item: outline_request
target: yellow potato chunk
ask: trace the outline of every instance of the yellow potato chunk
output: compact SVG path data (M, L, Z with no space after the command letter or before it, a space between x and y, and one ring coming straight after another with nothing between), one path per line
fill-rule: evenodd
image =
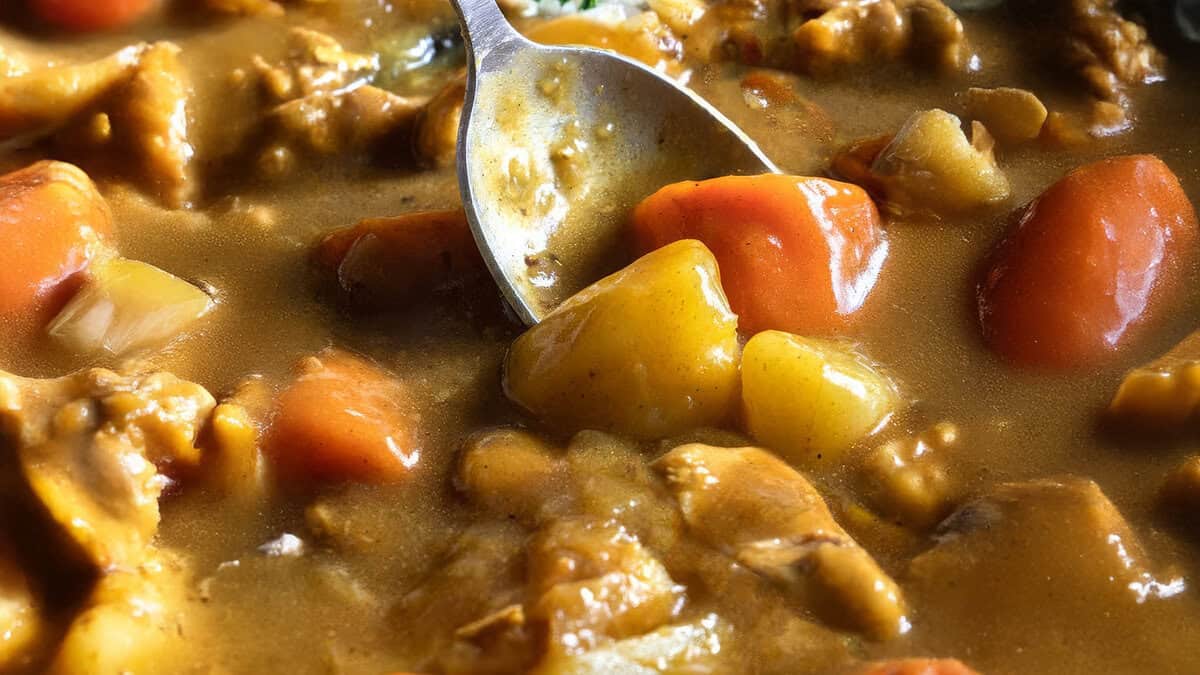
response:
M48 333L71 350L79 353L104 352L120 355L142 347L160 346L176 337L213 307L214 302L203 290L148 263L119 258L94 265L89 281L49 325Z
M767 331L754 336L745 346L742 369L742 392L744 419L752 436L796 464L811 464L817 460L834 460L856 442L870 434L884 422L894 409L897 397L894 385L865 358L846 345L828 341L803 338L779 331Z
M917 209L945 213L961 212L1005 200L1010 194L1009 182L996 163L992 151L993 141L982 124L973 125L972 140L968 141L956 116L938 109L914 113L877 157L871 169L884 187L889 205L906 209Z
M1138 429L1158 433L1173 433L1193 428L1200 408L1200 330L1190 335L1163 356L1126 374L1109 406L1108 414L1113 420Z
M1047 109L1037 96L1028 90L1008 87L990 88L972 88L967 89L966 98L966 109L969 117L980 122L1003 143L1014 144L1033 140L1037 138L1048 115Z
M514 342L505 364L505 390L510 398L549 424L569 430L589 428L617 432L644 439L661 438L701 426L718 426L729 417L737 387L737 351L736 316L731 312L720 283L716 260L702 243L684 239L647 254L624 269L601 280L576 294Z

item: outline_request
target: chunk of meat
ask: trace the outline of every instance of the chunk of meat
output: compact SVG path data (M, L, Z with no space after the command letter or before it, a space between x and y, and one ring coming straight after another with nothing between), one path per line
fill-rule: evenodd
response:
M346 51L338 41L323 33L306 28L296 27L289 34L289 50L283 62L273 67L260 57L255 57L254 64L260 76L264 92L277 103L319 94L331 94L356 88L367 83L379 69L378 55Z
M1164 78L1165 59L1150 41L1145 28L1123 17L1118 10L1116 0L1058 0L1050 5L1057 11L1057 17L1050 23L1062 29L1062 43L1055 52L1055 57L1078 74L1095 97L1109 102L1124 102L1124 86L1154 82Z
M539 665L536 675L606 675L614 673L625 675L696 675L722 672L722 666L728 666L727 659L722 658L722 650L728 638L728 627L713 613L696 621L670 625L640 636L625 639L583 653L553 656Z
M958 71L966 67L971 55L961 22L957 15L940 0L852 0L837 2L826 0L795 0L791 5L792 12L800 21L792 33L797 49L796 65L808 74L823 75L848 65L875 62L889 62L904 58L922 60L944 71Z
M415 123L414 150L418 160L430 166L442 168L451 166L455 161L457 145L457 139L466 89L465 75L455 78L438 91L421 109Z
M972 87L966 91L966 112L968 117L979 122L1003 144L1016 144L1037 139L1048 116L1048 110L1038 97L1028 90L1008 87L993 88L989 89Z
M11 326L9 340L21 332L32 333L63 306L80 285L79 273L105 251L105 240L111 233L111 213L107 204L87 175L75 166L61 162L43 161L0 177L0 233L5 244L0 250L0 318Z
M428 298L431 293L458 287L486 277L486 268L462 210L415 212L393 217L368 219L353 226L337 230L325 236L314 249L313 260L322 273L332 278L344 298L356 306L370 309L403 308Z
M99 570L128 569L142 563L159 521L158 497L169 480L157 467L177 473L195 468L201 458L195 442L216 402L203 387L165 373L125 376L101 369L94 369L56 379L38 381L0 372L0 419L8 441L15 446L21 471L30 491L54 527L85 562Z
M95 673L153 672L177 656L194 625L185 612L190 581L187 568L179 557L162 552L133 569L117 571L101 577L90 594L81 612L73 619L48 668L49 675L85 675Z
M328 349L299 363L297 377L279 396L263 448L283 478L292 483L359 481L373 483L386 483L404 480L419 463L421 455L418 415L409 389L397 378L362 358L336 349Z
M618 524L587 519L561 519L548 524L531 541L528 551L530 590L534 597L530 617L546 628L548 657L585 652L609 641L644 634L674 619L682 606L684 589L673 581L665 568L638 540Z
M954 452L958 439L958 429L950 422L942 422L913 437L893 440L878 447L866 456L862 465L862 471L871 499L884 516L903 525L922 529L934 526L951 511L955 496L955 488L949 476L947 454Z
M260 157L260 165L273 172L282 173L292 167L291 160L297 155L314 154L320 156L373 149L378 146L407 148L413 124L426 99L403 97L366 84L345 92L319 92L281 104L269 111L266 118L275 140Z
M122 49L96 61L79 64L67 64L42 68L16 76L0 79L0 141L22 136L37 136L52 132L98 102L132 77L148 45L140 44Z
M0 671L10 672L23 671L30 668L33 650L48 628L40 604L30 585L30 580L14 558L9 547L0 540Z
M1200 330L1191 334L1164 355L1127 373L1122 380L1108 408L1108 416L1112 420L1148 433L1175 433L1192 428L1200 411Z
M143 53L130 81L125 85L114 103L110 114L115 132L137 163L137 178L169 208L186 206L196 190L191 166L194 150L189 140L187 103L190 93L184 70L178 59L180 48L173 43L160 42L152 45Z
M1156 635L1160 620L1178 626L1187 607L1162 600L1184 590L1183 578L1157 579L1151 572L1139 543L1123 517L1094 482L1075 477L1002 484L963 506L942 524L937 546L913 559L906 577L910 596L941 613L938 629L922 635L929 650L948 651L979 635L990 635L989 641L973 641L972 658L978 664L1004 662L1015 672L1030 672L1053 662L1061 672L1074 671L1101 657L1113 672L1137 672L1166 666L1180 634ZM1130 639L1140 646L1135 655L1127 649ZM1034 612L1041 618L1034 624L1026 619ZM1012 644L1023 644L1021 652L1013 654Z
M957 117L938 108L913 114L872 162L870 171L882 191L888 209L895 211L923 211L937 213L961 213L1000 202L1010 195L1010 187L1007 178L996 162L993 151L994 142L984 126L977 122L973 123L971 141L963 132Z
M691 443L674 449L655 462L677 497L685 521L695 536L751 569L784 585L826 621L862 632L879 640L908 631L907 609L898 586L835 521L820 495L802 475L763 449L748 447L730 449Z
M1160 497L1164 505L1179 521L1200 531L1200 455L1193 455L1185 460L1169 473L1161 488Z
M399 601L390 613L390 619L415 638L407 642L409 662L437 664L450 673L507 673L527 671L539 654L524 609L519 613L509 609L512 605L523 606L526 572L524 551L528 532L513 524L503 523L496 525L476 525L460 535L423 581Z

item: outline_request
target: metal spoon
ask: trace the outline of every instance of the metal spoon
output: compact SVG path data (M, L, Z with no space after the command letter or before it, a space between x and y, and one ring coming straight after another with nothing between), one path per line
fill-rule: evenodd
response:
M451 0L459 16L468 51L468 81L458 140L457 169L463 204L476 240L496 282L519 317L533 325L569 296L628 261L629 251L622 229L634 204L658 188L672 182L725 175L778 172L774 165L742 131L701 98L663 75L631 59L597 49L538 45L517 34L493 0Z

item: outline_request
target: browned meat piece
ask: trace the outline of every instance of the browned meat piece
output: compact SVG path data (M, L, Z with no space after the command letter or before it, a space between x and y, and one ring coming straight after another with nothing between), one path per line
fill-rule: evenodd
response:
M528 532L514 525L477 526L462 534L424 582L403 597L390 614L396 624L417 638L407 644L420 646L417 652L405 655L411 662L428 664L437 672L479 674L525 672L538 655L524 610L509 609L514 605L521 606L524 599L525 581L524 547Z
M691 443L672 450L655 462L676 494L685 522L696 536L751 569L788 587L825 620L861 631L875 638L888 638L908 630L907 610L897 585L834 520L820 495L802 475L765 450L749 447L730 449Z
M1188 610L1177 603L1158 601L1184 590L1182 578L1157 579L1149 570L1144 552L1125 520L1094 482L1076 478L1003 484L962 507L943 524L937 546L913 560L907 576L909 593L942 614L936 634L925 633L929 650L952 650L954 645L973 644L973 658L982 663L1002 658L1016 672L1030 672L1053 662L1061 672L1072 672L1100 657L1115 672L1157 670L1164 662L1155 655L1171 653L1165 643L1180 640L1181 635L1155 635L1157 625L1185 625L1171 613ZM1122 636L1120 640L1095 640L1098 635ZM1025 645L1020 654L1013 654L1010 645ZM1127 644L1139 644L1136 654L1129 652ZM1088 660L1079 660L1084 649ZM1027 621L1035 613L1039 621Z
M111 115L114 133L125 136L123 144L130 148L139 165L136 170L141 183L147 186L169 208L179 208L185 205L194 193L195 187L190 164L195 151L188 139L188 122L187 103L189 92L178 56L180 48L171 43L161 42L153 45L145 51L130 81L115 100Z
M584 652L613 640L644 634L661 626L675 618L683 602L683 587L675 584L662 564L619 524L588 519L564 519L553 522L541 530L530 544L528 553L530 590L534 598L530 612L531 619L546 629L549 658Z
M259 57L255 57L255 67L259 72L265 92L278 103L317 94L333 94L360 86L368 82L380 68L377 55L348 52L332 37L311 29L296 28L290 33L289 51L283 63L273 66Z
M31 652L45 629L41 608L31 589L29 580L14 558L8 546L0 538L0 672L26 672L30 665Z
M124 48L107 57L89 63L54 66L0 79L0 141L21 137L43 135L54 131L101 100L131 78L148 46L144 44Z
M0 419L6 440L14 447L23 476L40 508L84 561L100 570L134 567L142 562L159 521L158 498L168 481L155 465L180 471L198 464L200 454L194 443L215 402L204 388L165 373L126 377L100 368L56 379L38 381L0 372Z
M1164 58L1150 42L1145 28L1121 16L1116 7L1116 0L1058 0L1057 4L1067 27L1065 50L1059 52L1067 65L1075 69L1087 84L1092 94L1103 101L1118 102L1123 99L1122 86L1149 83L1162 79L1164 75Z
M1200 533L1200 455L1195 455L1188 458L1168 474L1161 491L1161 500L1174 516Z
M792 34L797 49L796 66L808 74L823 75L849 65L909 58L926 62L944 71L957 71L966 68L970 55L962 24L957 15L940 0L852 0L834 3L827 0L794 0L790 16L799 21Z
M342 93L317 93L283 103L269 111L267 121L274 130L275 145L269 146L260 163L267 169L289 169L292 156L298 154L332 155L345 152L370 150L382 145L401 153L405 151L415 119L426 99L404 97L367 85ZM284 159L280 161L280 153L284 153Z

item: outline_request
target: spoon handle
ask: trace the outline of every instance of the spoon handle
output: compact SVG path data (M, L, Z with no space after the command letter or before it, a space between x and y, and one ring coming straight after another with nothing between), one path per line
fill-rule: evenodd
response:
M488 53L497 47L515 40L524 41L523 37L513 28L501 11L496 0L450 0L458 15L472 65L478 65Z

